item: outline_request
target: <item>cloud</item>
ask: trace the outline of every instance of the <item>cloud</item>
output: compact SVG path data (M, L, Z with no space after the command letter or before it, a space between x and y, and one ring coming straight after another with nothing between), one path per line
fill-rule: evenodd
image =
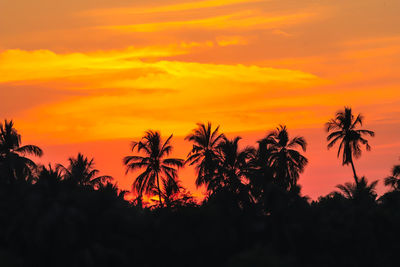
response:
M130 33L131 32L156 32L169 30L198 29L216 31L214 30L234 29L235 31L253 29L267 29L279 27L286 25L296 24L316 16L316 14L311 12L299 13L284 15L275 15L275 16L249 10L240 12L205 18L158 22L137 24L115 25L99 26L98 28Z
M101 73L111 74L125 70L131 70L136 69L140 74L142 67L151 65L143 64L141 60L146 59L153 59L166 58L189 53L193 49L205 48L213 46L213 42L182 42L178 45L139 47L130 47L120 50L111 50L86 53L72 53L58 54L49 50L37 50L29 51L17 49L7 50L0 52L0 83L17 81L38 80L42 81L49 79L61 78L82 79L82 76L88 76Z
M97 9L82 12L82 14L92 16L112 16L124 14L146 14L150 13L173 12L184 11L200 9L221 7L242 4L255 3L260 2L264 2L267 0L208 0L204 1L199 1L175 4L154 6L144 7L123 7L119 8Z
M222 47L234 45L244 45L248 44L248 40L245 37L241 36L217 36L216 39L217 44Z
M187 49L198 45L193 43L182 45L179 47L168 47L164 49L143 48L141 49L130 48L120 51L116 50L86 53L57 54L49 50L24 51L22 50L7 50L0 54L0 83L10 82L14 81L49 80L71 77L72 80L79 80L82 76L101 75L108 76L111 72L118 80L118 73L135 70L138 77L131 77L134 79L146 77L147 86L150 86L151 80L157 80L163 75L171 75L176 77L183 76L190 76L193 78L219 78L221 77L244 81L252 81L260 82L266 80L283 80L287 78L305 79L314 78L312 75L300 72L288 70L277 70L269 68L260 68L256 66L230 65L221 65L168 61L162 60L151 62L142 61L140 58L165 57L187 53ZM127 80L124 74L121 80ZM125 82L121 82L122 88Z
M253 65L231 64L217 64L163 60L156 59L149 61L138 60L135 56L169 55L169 50L159 52L129 49L121 51L114 50L89 53L58 54L48 50L30 51L15 50L3 52L0 57L1 67L0 81L18 83L21 88L32 86L53 86L54 90L70 91L85 94L76 94L71 98L59 99L50 103L45 103L19 112L19 117L23 118L22 127L39 139L76 141L115 138L123 138L139 134L148 127L156 127L181 134L185 133L194 120L211 119L218 121L226 121L229 127L237 130L243 128L249 129L258 128L261 124L255 125L253 121L259 121L259 116L243 124L240 117L235 115L239 113L246 114L245 110L262 99L258 95L279 90L297 90L319 83L320 79L314 75L296 70L267 68ZM262 97L264 105L272 100ZM171 54L181 52L173 49Z

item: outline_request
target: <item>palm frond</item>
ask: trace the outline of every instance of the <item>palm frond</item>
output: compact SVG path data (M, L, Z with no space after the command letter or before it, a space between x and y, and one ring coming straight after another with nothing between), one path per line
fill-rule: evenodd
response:
M97 186L101 184L103 184L107 182L109 182L113 180L113 177L111 176L105 175L103 176L99 176L89 181L90 184L93 185Z
M164 164L180 168L181 167L183 167L185 161L183 159L173 158L167 158L169 159L165 159L162 161L163 163Z
M40 157L43 155L43 151L38 146L32 145L26 145L21 147L20 147L15 150L17 152L24 154L24 155L29 154L34 155Z
M396 177L400 176L400 165L395 165L392 170L392 174L395 178Z

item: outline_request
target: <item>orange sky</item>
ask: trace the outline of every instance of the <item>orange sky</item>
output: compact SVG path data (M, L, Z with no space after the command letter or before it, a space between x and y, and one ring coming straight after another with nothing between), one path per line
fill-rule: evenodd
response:
M385 177L400 155L400 21L398 17L400 2L396 0L313 1L309 0L217 0L195 1L161 0L135 1L109 0L36 0L0 1L0 96L3 101L0 110L0 118L12 118L23 135L23 141L39 145L45 149L45 160L62 161L80 151L95 157L98 167L105 173L114 175L122 187L129 189L133 176L125 176L121 160L129 151L129 140L138 139L146 129L158 129L165 135L175 133L176 155L185 156L190 147L182 138L194 127L196 122L209 121L220 125L225 133L240 134L246 143L251 144L279 124L287 124L291 133L305 136L310 144L307 155L311 161L300 181L303 186L303 193L314 198L332 191L336 184L351 180L351 169L340 166L334 151L327 152L323 125L338 109L350 104L356 112L362 112L366 118L366 127L376 131L377 137L372 140L373 151L365 154L356 164L358 172L371 180ZM194 191L192 170L183 170L181 179L190 190Z

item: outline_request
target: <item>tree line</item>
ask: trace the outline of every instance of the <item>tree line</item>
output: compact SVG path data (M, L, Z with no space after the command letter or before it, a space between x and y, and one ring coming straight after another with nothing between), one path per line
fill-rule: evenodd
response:
M241 147L240 137L228 138L210 123L199 124L185 139L193 145L185 160L172 157L172 134L164 140L159 132L150 130L139 140L131 143L132 154L122 159L128 173L134 173L132 189L138 197L133 201L124 200L127 191L119 190L111 176L99 176L93 160L79 153L76 157L69 158L67 166L60 165L37 166L28 156L42 156L43 151L35 145L22 145L20 136L11 120L0 124L0 251L0 263L5 266L171 266L340 266L344 265L359 266L370 264L382 266L394 266L400 233L397 226L400 221L400 165L396 165L383 183L392 189L378 199L375 189L377 181L369 182L366 178L357 176L355 162L361 155L363 149L371 150L368 139L376 134L371 130L361 129L364 119L362 115L354 115L351 108L346 107L325 124L328 149L336 146L343 165L351 165L354 181L337 186L335 191L312 202L302 195L298 181L308 162L303 154L307 148L307 142L303 136L290 137L287 127L282 125L269 133L254 146ZM197 174L196 187L205 186L208 195L198 204L179 181L178 170L186 165L194 166ZM155 197L153 205L143 205L144 195Z

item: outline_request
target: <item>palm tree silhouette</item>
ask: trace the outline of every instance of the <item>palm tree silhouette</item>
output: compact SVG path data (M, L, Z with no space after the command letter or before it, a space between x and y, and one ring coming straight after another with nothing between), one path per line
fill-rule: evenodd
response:
M166 179L162 180L162 185L161 194L165 204L166 204L166 207L170 208L175 206L180 205L190 200L190 202L193 198L190 194L186 192L185 188L181 185L179 180L167 179L168 180L164 180ZM158 188L154 186L153 190L153 194L156 195L158 194Z
M113 196L117 199L122 200L124 200L125 196L128 192L129 191L123 190L119 190L118 186L117 185L110 182L105 182L107 183L100 183L98 187L98 191L103 193L108 194L111 196Z
M280 125L277 129L269 134L262 142L269 147L269 151L270 155L269 158L270 165L274 173L274 176L277 182L286 189L292 189L296 188L297 183L299 176L299 174L303 172L308 162L307 158L302 155L296 148L299 147L304 151L306 151L307 143L303 137L297 136L290 140L286 126Z
M39 173L35 183L38 185L42 185L48 187L53 187L58 184L62 182L63 178L63 174L60 168L53 168L51 164L49 164L48 167L44 166L40 166L39 169Z
M248 187L248 183L244 183L249 173L249 166L248 162L254 152L254 148L248 147L241 150L239 148L239 142L242 137L236 137L231 140L223 137L223 141L219 143L218 148L219 159L220 159L217 169L217 175L209 184L209 190L214 191L222 187L224 187L239 197L240 201L246 201L247 203L251 201Z
M232 139L228 139L224 137L218 146L219 162L216 177L211 181L210 185L214 184L213 189L214 192L222 191L222 196L230 198L232 202L237 204L241 208L248 207L254 200L250 192L251 187L250 184L250 165L249 163L251 158L254 153L254 148L250 147L246 147L242 149L239 148L239 142L242 137L236 137Z
M335 118L326 123L326 130L328 133L331 132L327 137L328 145L328 150L332 147L340 140L337 157L339 157L342 151L342 165L346 165L351 164L356 185L358 183L358 179L354 165L353 158L358 159L361 155L361 149L360 144L365 145L367 151L369 151L371 148L367 141L363 136L368 135L372 137L375 135L373 131L362 129L356 129L358 125L362 126L363 120L363 116L359 113L356 118L355 118L350 107L345 107L344 109L337 112Z
M368 180L364 177L363 177L357 182L359 183L346 183L343 185L339 185L335 186L341 191L339 192L335 192L333 193L338 193L343 195L344 197L348 199L361 200L365 200L369 199L371 200L375 200L377 196L376 189L376 187L378 183L378 181L374 181L369 184L368 185Z
M219 126L212 130L212 126L210 122L208 122L207 125L199 123L197 128L192 131L193 132L184 139L193 142L193 146L187 157L186 162L190 165L196 165L197 174L196 185L198 187L204 185L208 186L209 183L215 174L217 166L218 160L218 151L217 153L219 143L224 139L224 135L219 133L218 134Z
M268 142L264 139L257 141L257 148L253 150L253 152L249 161L249 177L252 196L258 201L262 201L262 199L267 193L271 187L274 179L274 174L269 162L271 154L271 150L268 145Z
M10 121L5 120L4 124L0 123L0 168L2 173L7 175L9 179L16 179L21 178L30 179L33 170L37 167L35 163L30 159L24 156L27 155L32 155L40 157L43 155L43 151L37 146L33 145L27 145L21 146L21 137L15 128L12 120Z
M57 167L63 174L64 180L74 185L83 186L89 186L97 189L100 185L113 179L111 176L96 176L100 171L94 168L94 159L89 159L79 152L76 158L71 157L68 159L69 163L69 167L65 167L59 163Z
M400 165L395 165L392 169L392 174L384 179L384 182L385 186L389 186L392 187L393 190L400 190Z
M171 153L172 149L170 142L172 135L163 143L159 132L150 130L148 130L140 142L132 141L132 152L136 148L138 153L143 152L145 156L134 155L136 156L128 156L123 159L123 163L127 167L126 172L133 171L144 168L144 171L134 180L133 187L140 196L144 194L152 193L155 186L158 191L159 201L161 206L163 205L162 200L162 194L160 184L160 180L171 180L175 181L177 178L177 169L183 166L184 162L182 159L172 158L165 158Z

